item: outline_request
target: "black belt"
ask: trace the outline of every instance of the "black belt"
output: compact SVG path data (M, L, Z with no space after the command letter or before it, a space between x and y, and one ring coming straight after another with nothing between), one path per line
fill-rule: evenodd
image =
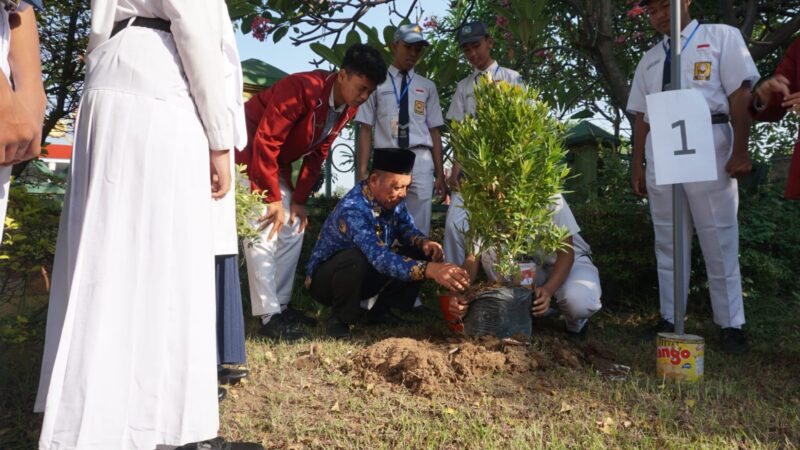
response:
M115 23L110 36L112 37L124 29L129 26L134 26L148 28L163 31L169 33L171 32L171 22L160 18L136 17L132 20L128 19L121 20Z
M712 124L720 124L727 123L731 120L730 119L728 114L724 114L721 113L717 114L712 114L711 118L712 120Z

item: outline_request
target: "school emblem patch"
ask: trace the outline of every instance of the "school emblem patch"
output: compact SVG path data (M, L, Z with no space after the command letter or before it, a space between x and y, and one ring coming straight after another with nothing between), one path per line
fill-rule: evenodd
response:
M696 62L694 66L694 80L701 81L706 81L710 80L711 74L711 62L707 61L703 61L699 62Z
M424 115L425 113L425 105L424 101L420 100L415 100L414 105L414 112L419 115Z

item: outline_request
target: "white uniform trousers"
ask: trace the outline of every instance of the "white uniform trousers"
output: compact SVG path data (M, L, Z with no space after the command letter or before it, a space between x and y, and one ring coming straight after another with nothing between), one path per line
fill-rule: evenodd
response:
M463 198L459 192L452 192L450 196L451 200L446 217L443 243L444 257L446 262L462 266L465 260L465 241L464 234L469 228L468 217L467 213L463 208Z
M6 216L10 185L10 179L12 168L12 166L7 166L5 167L0 167L0 246L2 246L3 235L5 218Z
M431 150L425 147L418 147L411 150L415 153L416 157L412 171L412 183L409 189L405 200L408 212L412 217L417 228L427 236L430 232L431 218L431 209L434 185L434 168L432 154Z
M280 179L280 188L285 215L284 225L276 236L268 241L268 237L273 225L268 226L261 233L259 242L253 243L248 241L244 242L244 252L246 260L249 283L252 312L254 316L277 314L286 308L291 298L295 273L302 247L303 233L297 233L299 226L299 220L295 220L295 225L289 225L292 192L285 180Z
M732 152L732 127L728 124L713 125L718 180L683 184L686 195L683 214L683 258L686 263L684 269L684 293L688 293L690 269L690 260L693 226L697 233L705 262L715 323L724 328L729 327L739 328L745 323L740 272L738 259L739 243L739 234L737 217L738 201L737 181L729 177L724 168ZM659 283L661 316L674 324L673 237L672 208L672 185L656 186L653 165L649 164L646 170L647 190L655 234L655 245ZM647 161L652 161L652 145L648 134L646 150Z
M579 332L588 321L590 317L601 309L601 288L598 269L593 264L590 257L586 255L582 255L575 258L573 265L567 277L559 289L553 293L553 299L564 317L566 329L571 332ZM490 250L481 255L481 262L489 280L497 279L493 269L495 259L494 252ZM536 266L536 285L540 286L547 282L552 271L553 265Z
M590 317L601 309L601 288L598 270L589 257L584 255L576 258L566 279L560 288L554 293L553 297L559 310L564 317L567 330L571 332L579 332L587 322ZM549 276L553 266L538 267L536 272L537 285L545 284Z

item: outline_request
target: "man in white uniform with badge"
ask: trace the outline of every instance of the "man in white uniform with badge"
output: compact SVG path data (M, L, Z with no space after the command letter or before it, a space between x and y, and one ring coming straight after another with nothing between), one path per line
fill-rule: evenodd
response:
M414 68L428 42L423 38L419 24L406 24L397 28L391 46L393 61L388 70L388 77L359 109L355 119L360 124L358 142L359 179L367 179L374 130L374 148L406 148L414 152L416 156L412 174L412 182L406 198L407 207L418 229L426 235L430 234L431 208L434 190L441 196L446 188L443 167L441 133L439 129L444 123L436 87L432 81L415 72Z
M504 81L514 85L521 85L522 81L519 73L510 69L500 66L491 58L491 51L494 41L488 34L486 25L482 22L477 21L464 24L457 32L457 39L465 57L473 68L473 72L459 82L446 116L448 120L462 121L466 116L475 114L474 86L480 76L488 77L494 81ZM463 265L465 258L465 241L463 233L467 231L469 226L466 211L462 208L463 202L462 197L457 191L462 174L458 163L454 162L450 179L450 186L453 191L451 195L451 202L447 212L443 245L445 256L445 261L458 265Z
M736 178L750 173L751 163L747 150L751 120L748 113L751 88L760 77L739 30L728 25L714 24L700 24L689 17L690 0L681 0L681 85L687 89L695 89L704 95L711 113L717 164L717 180L683 184L686 196L684 223L684 292L688 292L689 266L693 227L697 232L706 266L714 320L721 328L720 338L722 350L729 353L742 353L748 350L747 340L741 328L745 322L738 254L739 234L737 217L738 195ZM658 332L674 332L673 236L672 185L656 185L646 96L666 90L670 80L670 0L645 1L638 4L645 7L653 28L666 37L644 55L636 70L627 107L628 112L635 115L632 178L633 191L636 195L648 197L654 228L660 296L661 320L644 335L645 339L653 339Z

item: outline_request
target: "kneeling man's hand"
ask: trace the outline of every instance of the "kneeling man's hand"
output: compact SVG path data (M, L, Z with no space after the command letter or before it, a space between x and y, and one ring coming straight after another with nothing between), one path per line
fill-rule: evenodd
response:
M425 240L421 248L425 255L430 257L432 261L437 262L441 262L443 259L443 249L441 245L435 242L430 240Z
M432 279L445 288L452 291L461 292L465 290L470 285L469 275L463 268L450 263L429 262L427 266L426 273L426 277Z
M552 292L547 288L543 285L535 288L535 299L533 303L532 310L532 314L537 317L541 316L545 314L549 308L551 301L552 296Z
M454 316L459 318L463 318L467 311L468 307L468 300L462 295L455 294L450 296L449 309L450 314Z

